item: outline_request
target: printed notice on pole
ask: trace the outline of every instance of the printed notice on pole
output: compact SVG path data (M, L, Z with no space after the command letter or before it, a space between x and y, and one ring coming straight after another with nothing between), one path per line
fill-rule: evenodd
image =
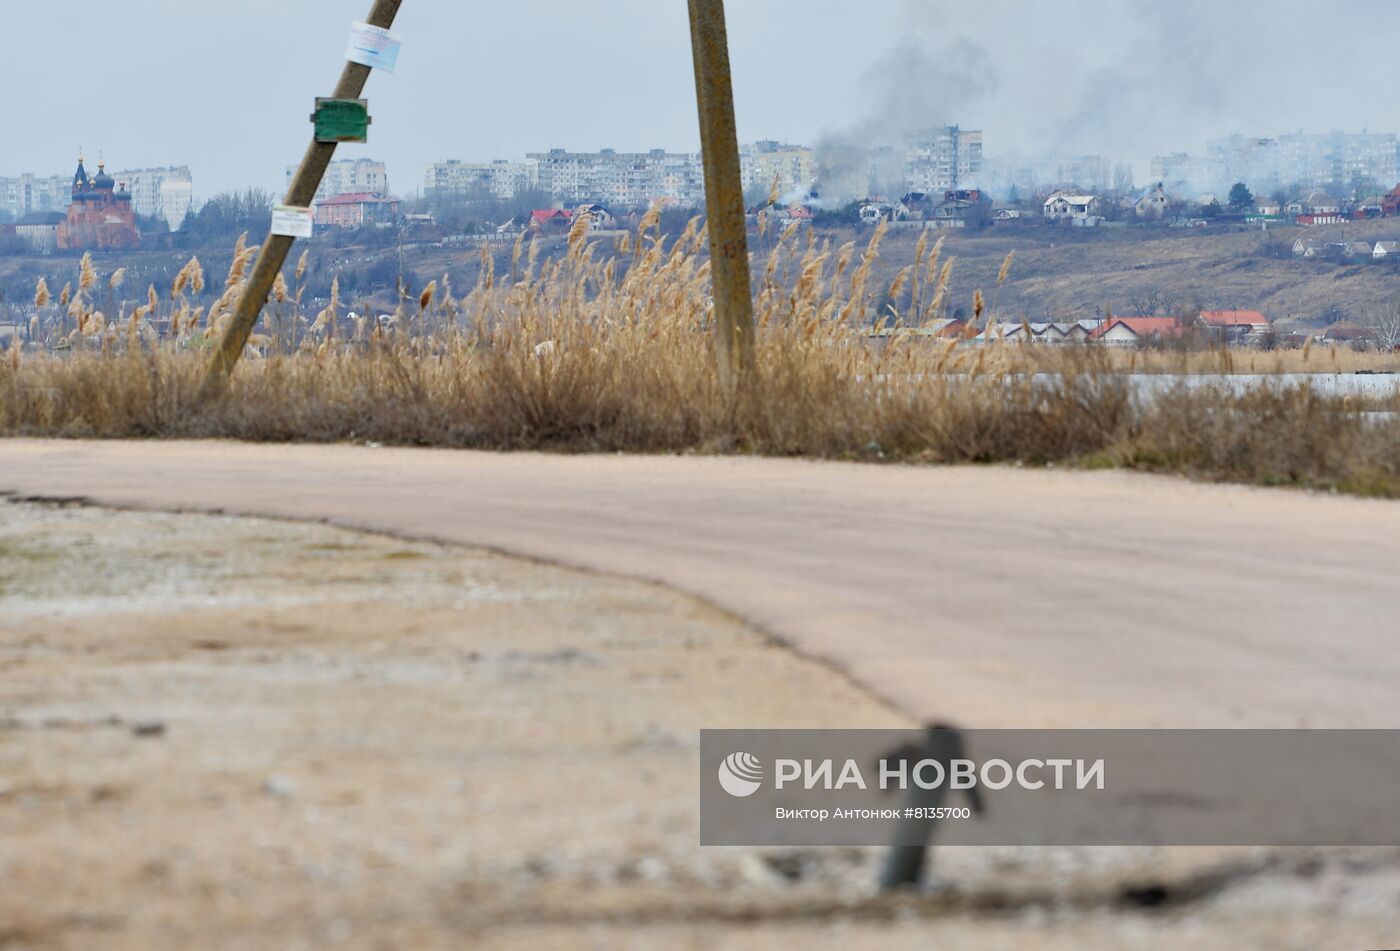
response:
M311 238L313 233L314 215L312 208L275 204L273 208L271 230L272 235L285 236L295 238Z
M395 69L402 42L402 35L361 22L353 23L346 56L349 61L369 67L392 73Z

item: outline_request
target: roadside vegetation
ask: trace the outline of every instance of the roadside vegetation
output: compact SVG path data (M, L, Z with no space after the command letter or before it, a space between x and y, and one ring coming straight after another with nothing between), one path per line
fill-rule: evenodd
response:
M741 453L937 463L1008 463L1130 468L1400 497L1400 429L1394 400L1331 397L1303 383L1234 391L1179 386L1144 396L1130 382L1126 370L1268 371L1267 360L1302 372L1342 369L1345 353L1312 346L1286 354L1115 352L1102 348L966 342L911 333L873 340L853 328L869 327L878 306L886 323L918 329L942 312L954 268L939 243L923 239L888 287L871 281L884 230L862 246L798 237L794 229L770 237L765 269L756 274L757 370L736 395L721 391L714 372L704 233L694 220L677 240L662 241L655 218L615 245L587 240L587 221L576 222L565 256L542 263L533 244L516 243L507 271L485 255L476 285L459 296L444 277L381 318L368 311L351 318L337 290L317 313L302 313L303 262L281 279L224 399L200 406L193 396L256 250L241 242L213 306L192 308L189 295L203 290L206 275L193 259L163 293L152 287L136 302L121 304L124 274L99 277L85 258L76 282L56 294L41 284L29 336L45 345L35 353L13 347L0 365L0 434L112 438L218 437L272 441L349 441L516 450ZM976 318L995 310L996 286L976 295Z

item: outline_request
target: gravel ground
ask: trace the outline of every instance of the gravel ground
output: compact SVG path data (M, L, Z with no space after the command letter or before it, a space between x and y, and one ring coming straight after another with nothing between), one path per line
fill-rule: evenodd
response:
M699 849L696 810L697 731L702 727L908 727L912 723L831 668L789 652L723 612L661 587L456 548L286 522L11 503L0 510L0 948L545 947L841 947L1242 948L1394 947L1400 936L1400 856L1391 851L945 850L936 859L946 890L889 900L871 896L876 851ZM1126 886L1160 885L1128 900Z

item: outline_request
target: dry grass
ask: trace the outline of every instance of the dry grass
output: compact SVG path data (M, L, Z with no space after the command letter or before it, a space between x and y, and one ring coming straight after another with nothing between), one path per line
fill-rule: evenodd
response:
M517 245L508 277L485 263L477 286L458 298L446 278L402 302L390 322L346 321L337 295L313 318L301 314L300 291L280 282L249 357L237 369L226 399L201 407L192 397L253 250L241 245L223 295L207 315L191 309L183 291L205 280L194 262L177 278L166 301L151 288L141 306L111 322L93 309L91 263L85 263L76 296L41 311L41 336L71 350L36 355L13 350L0 368L0 434L121 437L214 437L573 451L728 452L949 462L1001 461L1129 466L1224 478L1400 495L1400 423L1358 413L1363 407L1301 387L1252 391L1243 395L1180 389L1146 402L1133 395L1121 366L1240 357L1131 353L1004 344L975 346L912 336L873 344L852 330L872 317L870 275L882 233L862 249L774 235L766 269L757 276L757 373L738 394L725 394L715 380L704 234L696 223L674 243L659 240L652 217L635 238L602 255L580 227L565 258L541 266L532 246ZM952 271L938 244L920 243L900 287L894 319L915 326L938 313ZM1327 353L1311 351L1312 368L1326 371Z

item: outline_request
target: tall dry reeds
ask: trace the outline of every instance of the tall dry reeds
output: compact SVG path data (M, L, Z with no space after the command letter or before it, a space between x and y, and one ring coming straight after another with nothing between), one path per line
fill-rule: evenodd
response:
M35 290L48 350L14 355L0 366L0 433L103 437L225 437L262 440L367 440L395 444L574 451L722 452L955 462L1082 462L1187 471L1202 475L1391 492L1400 487L1400 425L1302 387L1234 395L1178 389L1146 401L1136 397L1121 372L1130 360L1178 370L1217 359L993 342L979 345L919 332L942 313L953 270L940 242L919 241L915 259L884 293L878 316L870 276L883 229L862 248L822 241L791 227L775 237L756 281L756 373L735 399L716 385L705 233L697 220L675 239L663 240L653 213L635 236L611 247L590 238L586 222L572 230L565 254L542 258L538 241L516 241L508 277L486 256L476 285L458 297L445 276L410 298L402 288L396 313L337 329L346 320L336 286L326 307L311 318L301 312L304 255L291 286L280 279L248 358L235 371L226 398L203 406L192 399L213 342L232 305L253 249L241 240L220 298L203 321L188 297L205 283L197 259L175 277L168 300L150 290L120 330L93 316L91 260L83 262L77 294L52 307L46 285ZM905 331L875 338L860 330L876 319Z

